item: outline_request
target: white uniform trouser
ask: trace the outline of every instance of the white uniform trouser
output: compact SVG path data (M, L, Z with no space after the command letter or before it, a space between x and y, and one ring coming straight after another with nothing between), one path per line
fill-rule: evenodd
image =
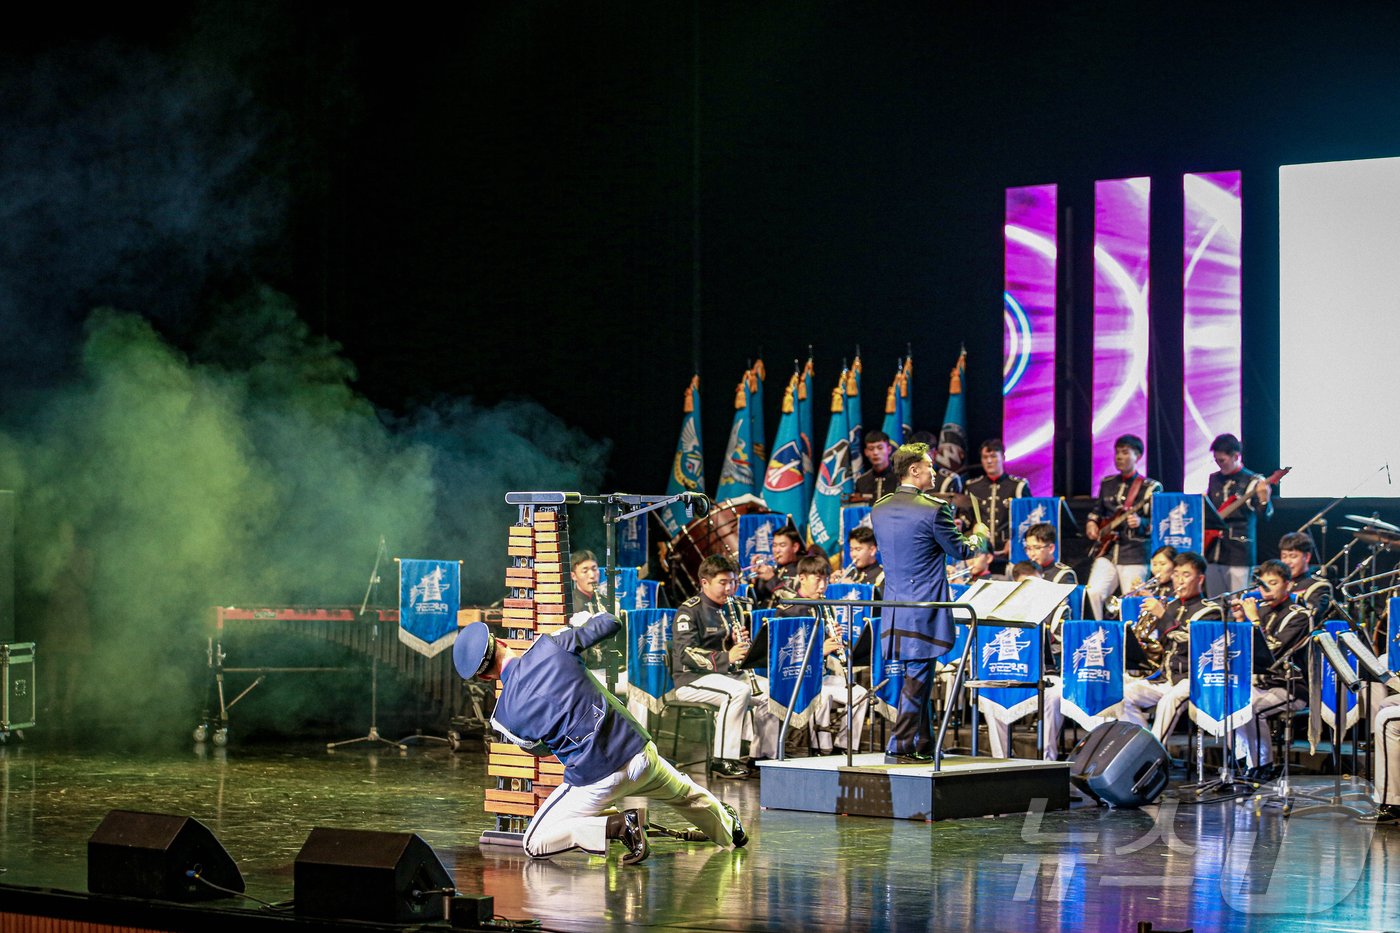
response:
M658 756L654 743L649 742L644 750L630 759L624 768L588 785L560 784L548 797L533 818L524 835L523 844L526 853L533 858L546 858L576 848L595 854L606 854L608 842L606 831L608 818L604 813L617 802L628 797L645 797L665 803L683 815L716 844L725 847L732 845L733 821L713 795Z
M835 734L835 746L843 749L859 747L863 727L869 701L868 691L857 683L852 686L852 735L848 735L846 710L847 688L845 680L829 673L823 677L821 696L814 710L813 718L819 728L816 733L820 751L831 751L833 747L832 733L828 731L833 724L833 717L837 728Z
M1151 730L1154 736L1164 744L1175 725L1178 715L1189 697L1189 678L1184 678L1173 686L1163 678L1151 680L1130 676L1126 680L1124 692L1124 719ZM1149 709L1154 711L1152 721L1149 725L1146 714Z
M733 760L742 757L742 740L747 736L745 727L749 711L753 710L753 728L749 735L755 740L754 758L770 758L776 755L779 723L767 709L767 689L760 685L761 695L755 697L747 678L721 674L704 674L686 686L676 687L669 695L682 702L713 706L717 710L712 751L713 757Z
M1145 580L1149 572L1147 565L1132 564L1116 565L1105 557L1100 557L1093 562L1086 585L1086 593L1094 618L1104 619L1104 603L1115 592L1128 592L1141 580Z
M1210 564L1207 569L1206 582L1207 596L1219 596L1225 593L1244 589L1249 582L1251 568L1244 566L1239 567L1224 565Z
M1044 689L1044 717L1042 722L1043 758L1047 760L1056 760L1060 735L1063 727L1063 715L1061 710L1062 684L1053 682ZM987 726L991 755L995 758L1009 758L1011 749L1010 742L1010 723L1000 721L992 715L991 708L983 698L979 697L978 708Z
M1284 687L1261 688L1254 687L1252 693L1253 718L1246 724L1234 730L1234 745L1236 757L1243 757L1249 767L1271 764L1273 750L1270 736L1269 721L1280 713L1288 715L1296 708L1302 708L1299 701L1291 701Z
M1375 768L1373 798L1377 804L1400 805L1400 695L1389 695L1375 704L1376 711L1373 720L1373 735L1378 746L1375 758Z

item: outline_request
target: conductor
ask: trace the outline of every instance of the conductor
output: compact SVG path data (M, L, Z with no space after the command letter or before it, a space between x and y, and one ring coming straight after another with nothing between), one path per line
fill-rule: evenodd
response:
M953 505L931 494L936 475L927 443L911 443L897 448L892 465L901 485L878 501L872 509L872 526L881 546L885 569L885 599L891 601L947 601L950 595L944 564L950 560L964 560L989 547L991 533L980 521L965 537L955 527ZM886 750L888 763L918 763L932 760L934 749L928 705L935 672L935 660L955 643L954 625L950 609L883 609L886 622L881 638L886 659L903 661L904 674L897 715Z

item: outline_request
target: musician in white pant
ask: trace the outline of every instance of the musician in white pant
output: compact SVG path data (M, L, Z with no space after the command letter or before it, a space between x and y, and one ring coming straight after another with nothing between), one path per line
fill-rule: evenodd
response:
M1373 793L1376 809L1374 813L1363 816L1361 820L1381 825L1400 823L1400 694L1392 694L1379 701L1373 721L1373 734L1379 747L1375 759L1375 771Z

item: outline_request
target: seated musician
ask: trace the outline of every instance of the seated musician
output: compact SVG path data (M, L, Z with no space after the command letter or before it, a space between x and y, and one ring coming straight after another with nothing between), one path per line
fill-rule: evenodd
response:
M1063 690L1062 679L1058 676L1060 645L1058 628L1069 608L1063 605L1047 628L1044 653L1047 684L1043 692L1043 756L1045 760L1055 760L1058 756L1058 749L1064 721L1061 706ZM1000 758L1011 757L1010 723L1002 722L988 712L988 708L982 707L987 727L992 756ZM1044 579L1041 566L1033 561L1021 561L1012 565L1009 572L1010 579L1015 583L1027 579ZM1043 526L1051 529L1053 536L1053 527L1047 524ZM1070 580L1053 582L1074 582Z
M825 634L822 649L825 661L821 695L813 714L818 749L826 754L833 751L833 725L835 730L834 750L842 754L849 748L858 749L868 701L868 692L857 683L852 690L852 728L848 737L846 712L847 688L845 672L848 661L847 650L840 630L835 627L833 614L826 608L782 603L776 614L788 617L812 616L823 622ZM830 573L830 565L824 558L808 556L799 561L795 591L784 590L778 595L806 599L821 599L825 593Z
M1130 592L1134 595L1155 597L1161 600L1170 598L1174 593L1173 572L1175 559L1178 555L1176 548L1170 545L1163 545L1154 552L1149 562L1150 576L1146 580L1140 579L1135 582Z
M1163 488L1161 483L1138 472L1138 463L1144 452L1144 443L1137 435L1125 434L1116 439L1114 445L1115 473L1101 479L1098 495L1085 527L1086 538L1099 545L1100 552L1093 562L1086 587L1086 595L1095 618L1106 619L1105 602L1116 592L1127 593L1135 580L1142 580L1148 572L1147 548L1151 529L1150 516L1152 496Z
M852 563L842 571L838 582L866 584L874 587L874 599L880 599L884 583L884 569L878 561L878 548L873 530L867 526L857 526L848 533L848 543Z
M746 657L749 642L746 632L735 634L744 624L733 598L738 572L737 562L723 554L706 557L699 568L700 592L680 606L672 622L671 669L676 686L671 696L681 701L716 707L711 770L718 778L743 779L751 776L752 771L742 760L742 743L751 714L754 739L751 743L752 758L766 758L775 756L779 724L768 708L766 687L761 678L751 678L734 667Z
M1144 634L1162 648L1161 668L1145 677L1131 676L1126 677L1124 696L1124 719L1147 727L1146 711L1156 709L1151 728L1158 740L1164 742L1174 727L1179 713L1189 694L1189 623L1199 620L1223 621L1224 615L1220 607L1203 599L1202 592L1207 567L1205 559L1195 552L1183 552L1173 560L1173 583L1175 596L1169 603L1153 596L1143 603L1143 616L1135 630L1142 641Z
M776 604L774 593L781 588L795 588L797 561L805 554L805 546L801 535L793 525L789 524L778 530L774 535L772 547L772 563L763 562L755 568L755 579L753 585L753 601L756 608L773 608Z
M588 618L605 610L599 585L600 577L599 563L591 550L581 549L573 552L570 563L570 573L573 586L571 616L581 613L586 613Z
M1332 601L1332 585L1320 570L1315 572L1311 565L1315 556L1315 549L1312 537L1304 532L1289 532L1279 539L1279 559L1288 568L1290 592L1318 619L1326 617Z
M610 611L610 607L604 596L605 586L601 584L600 568L594 553L585 548L573 552L570 561L570 575L572 583L572 600L569 621L572 626L579 627L597 614ZM610 661L616 673L615 692L622 696L627 696L627 675L625 667L625 654L617 639L611 639L604 643L594 644L583 651L584 662L600 683L608 684L607 668ZM645 723L645 707L638 701L629 701L629 712Z
M1039 523L1029 527L1024 536L1023 545L1030 562L1034 564L1038 576L1052 583L1077 584L1077 577L1074 570L1068 565L1056 559L1056 528L1050 523ZM1016 579L1013 573L1012 580Z
M1290 576L1287 566L1277 560L1266 560L1256 568L1255 576L1260 586L1260 599L1250 597L1231 603L1234 621L1249 621L1260 627L1272 656L1281 660L1303 644L1312 626L1312 614L1306 606L1295 600L1290 590ZM1235 731L1245 748L1246 779L1265 781L1272 778L1272 744L1270 740L1269 720L1278 715L1302 708L1305 683L1303 676L1294 676L1294 693L1290 695L1284 673L1255 674L1252 695L1253 719Z

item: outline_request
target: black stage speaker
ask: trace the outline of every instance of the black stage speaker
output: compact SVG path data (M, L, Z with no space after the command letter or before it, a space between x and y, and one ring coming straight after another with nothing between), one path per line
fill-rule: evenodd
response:
M1074 785L1096 800L1115 808L1136 808L1153 802L1167 786L1170 759L1163 745L1147 730L1133 723L1117 721L1100 725L1085 736L1072 752L1070 775Z
M238 867L210 830L192 817L121 810L110 810L88 841L88 889L93 893L179 901L190 901L226 898L233 894L218 891L191 876L195 872L215 885L237 893L244 892L244 882Z
M454 881L429 845L416 834L325 828L314 828L293 863L295 912L302 916L397 923L426 922L444 919L445 894L423 894L453 888Z

